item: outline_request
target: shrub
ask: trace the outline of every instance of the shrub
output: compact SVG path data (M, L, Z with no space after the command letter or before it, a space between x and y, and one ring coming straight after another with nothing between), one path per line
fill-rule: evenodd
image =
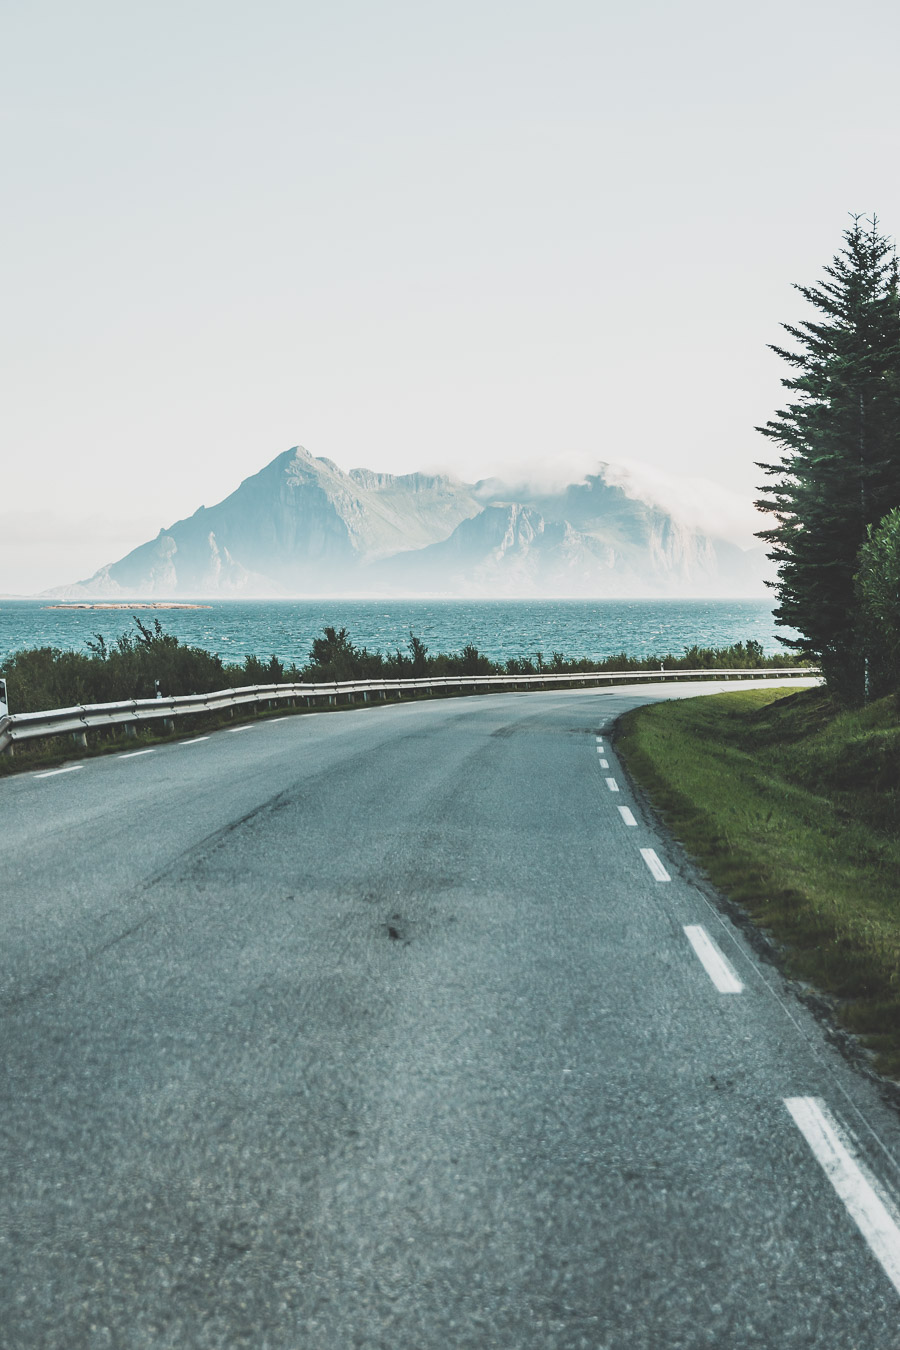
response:
M867 660L868 674L868 696L875 698L900 690L900 508L895 508L886 515L877 527L869 527L867 540L860 549L855 583L858 602L857 626Z

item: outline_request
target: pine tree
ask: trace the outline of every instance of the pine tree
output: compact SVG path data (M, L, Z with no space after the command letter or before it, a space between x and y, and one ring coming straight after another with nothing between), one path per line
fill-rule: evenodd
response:
M778 566L776 622L798 629L801 638L784 641L819 660L829 687L843 700L858 701L865 691L865 658L855 625L854 574L869 525L877 525L890 509L900 504L900 293L894 245L879 232L877 218L864 223L858 215L844 234L844 246L826 268L823 282L795 288L819 313L819 318L783 326L800 350L771 347L796 372L781 382L796 398L758 430L784 451L777 463L758 465L776 481L760 489L767 495L755 505L773 515L776 523L757 535L772 546L769 556Z
M856 576L856 592L858 604L858 625L868 658L870 691L874 698L894 692L900 693L900 508L895 508L887 514L877 528L869 527L868 536L859 553L859 569Z

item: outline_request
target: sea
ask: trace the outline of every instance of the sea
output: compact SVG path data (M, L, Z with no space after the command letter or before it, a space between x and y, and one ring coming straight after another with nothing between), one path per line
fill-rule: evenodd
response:
M218 654L227 662L241 663L248 654L304 665L314 639L327 626L345 628L354 645L384 652L405 648L412 632L433 652L457 652L470 643L493 660L563 653L566 657L600 659L624 652L633 657L680 655L690 646L719 647L750 639L758 641L768 655L786 651L779 636L796 636L792 630L776 627L770 599L517 600L343 599L197 601L198 608L119 609L59 607L46 600L0 600L0 674L5 657L20 649L42 647L87 651L86 642L100 633L109 645L118 635L135 630L134 615L148 625L158 618L164 630L183 642Z

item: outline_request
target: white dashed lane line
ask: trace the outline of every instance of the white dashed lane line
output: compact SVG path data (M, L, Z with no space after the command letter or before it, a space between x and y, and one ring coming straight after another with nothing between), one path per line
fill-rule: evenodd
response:
M197 744L209 740L210 736L200 736L179 743L182 746L187 746Z
M83 765L73 765L53 770L40 772L33 775L36 778L45 778L62 774L81 770Z
M744 986L729 963L702 925L684 926L684 932L696 954L717 990L721 993L742 993Z
M227 729L228 734L236 734L247 731L255 729L254 727L250 726L240 726L242 727L231 728Z
M655 879L662 882L667 882L672 879L654 850L650 848L642 848L640 851L642 857Z
M892 1201L855 1155L854 1146L820 1099L810 1097L784 1098L785 1105L832 1185L896 1290L900 1294L900 1218Z
M155 747L124 753L117 756L117 758L123 759L127 759L153 753L155 752Z
M896 1291L900 1294L900 1214L892 1200L856 1156L852 1143L821 1101L811 1097L784 1098L784 1104L842 1202ZM683 931L716 989L722 994L740 994L745 987L733 968L702 925L684 925ZM656 881L667 882L672 878L653 848L640 848L640 854ZM629 807L619 806L618 810L626 827L635 827L638 823ZM619 792L615 778L607 777L605 781L610 792ZM598 736L597 751L601 757L606 754ZM608 760L601 758L599 767L608 769Z

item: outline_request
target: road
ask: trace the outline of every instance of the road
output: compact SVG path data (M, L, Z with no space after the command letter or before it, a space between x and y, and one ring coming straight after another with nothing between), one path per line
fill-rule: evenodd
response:
M900 1122L874 1083L847 1064L785 982L749 948L630 790L608 732L621 711L650 699L710 691L663 684L652 689L495 695L287 718L0 782L3 1072L0 1342L9 1348L335 1350L673 1350L677 1347L858 1350L900 1346L900 1236L896 1216Z

